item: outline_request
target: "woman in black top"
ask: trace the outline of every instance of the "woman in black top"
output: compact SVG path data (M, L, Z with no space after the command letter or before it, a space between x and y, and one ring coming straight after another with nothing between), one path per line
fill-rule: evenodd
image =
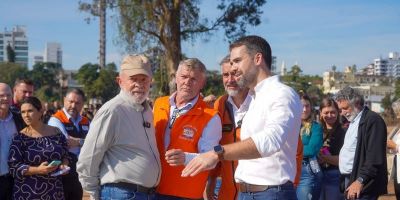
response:
M319 161L321 165L323 176L321 188L321 193L320 200L334 200L345 199L339 188L340 182L340 172L338 167L339 159L339 154L340 150L344 143L345 131L342 127L340 123L339 116L339 111L338 106L334 100L330 98L324 98L320 105L320 121L323 127L323 136L324 142L319 155Z

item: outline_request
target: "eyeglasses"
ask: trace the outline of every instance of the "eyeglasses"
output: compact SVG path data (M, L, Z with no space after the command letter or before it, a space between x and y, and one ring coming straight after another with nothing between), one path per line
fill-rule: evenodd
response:
M0 94L0 99L6 99L11 98L11 94Z

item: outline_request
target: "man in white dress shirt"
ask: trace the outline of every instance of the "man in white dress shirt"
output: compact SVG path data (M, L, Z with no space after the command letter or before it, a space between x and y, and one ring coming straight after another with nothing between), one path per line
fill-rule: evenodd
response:
M298 137L301 121L302 104L296 92L291 88L281 83L278 76L273 76L270 69L272 58L271 48L266 40L258 36L244 36L230 45L230 59L233 68L237 70L236 76L240 76L240 85L249 87L253 94L253 98L248 111L243 121L241 132L242 141L227 145L215 147L213 151L202 154L191 161L182 172L182 176L192 176L200 172L214 167L219 160L240 160L235 173L235 181L239 183L239 199L243 200L252 199L297 199L293 184L296 172L296 156Z

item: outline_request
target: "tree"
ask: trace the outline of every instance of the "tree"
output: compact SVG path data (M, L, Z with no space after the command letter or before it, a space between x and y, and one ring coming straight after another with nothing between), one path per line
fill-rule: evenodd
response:
M35 95L39 98L44 101L51 101L58 100L60 95L60 88L61 90L60 80L63 70L60 64L56 63L48 62L38 63L34 65L32 70L29 73L29 78L34 82L34 86L36 89Z
M334 72L336 72L337 68L336 65L332 65L334 66L331 66L331 70Z
M398 79L400 78L396 79L395 84L395 92L394 96L396 96L393 98L398 99L400 98L400 79Z
M354 63L351 68L353 73L356 73L357 71L357 67Z
M95 64L87 63L81 67L75 77L78 82L84 86L83 89L85 93L88 98L93 98L95 97L103 100L103 102L107 101L113 97L119 92L119 88L116 82L117 70L117 66L113 63L108 64L103 68L99 69L99 65Z
M29 72L28 68L15 63L0 63L0 82L2 82L6 83L10 86L13 87L14 83L16 79L20 79L27 78L28 76L28 72Z
M217 9L221 11L221 15L212 21L207 18L202 18L199 16L200 10L198 1L168 0L151 0L147 1L135 0L108 1L108 7L117 8L120 37L120 41L124 43L128 50L145 50L157 46L161 46L165 52L164 57L166 67L169 75L174 74L182 57L181 46L181 42L190 40L193 41L201 34L209 34L221 28L225 30L226 37L230 40L235 39L245 34L247 25L257 26L261 22L260 17L263 12L261 9L266 0L221 0L217 4ZM80 2L80 9L84 11L89 11L90 4Z
M215 96L219 96L223 94L224 94L224 87L222 81L222 77L218 70L214 70L212 71L207 71L206 76L206 84L202 91L203 95L206 96L210 95L211 94Z
M16 58L15 52L13 48L10 44L9 42L6 48L7 54L7 56L8 62L13 63L15 63L15 56Z

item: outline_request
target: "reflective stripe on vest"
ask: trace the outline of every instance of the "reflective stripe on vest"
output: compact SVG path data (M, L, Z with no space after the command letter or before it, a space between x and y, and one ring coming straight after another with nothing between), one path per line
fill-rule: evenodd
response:
M89 121L86 117L82 116L82 118L80 122L79 123L79 132L75 126L68 118L65 114L63 110L59 110L52 116L58 119L63 124L65 129L67 132L67 134L71 136L76 138L80 138L84 139L86 136L88 132L89 128Z

